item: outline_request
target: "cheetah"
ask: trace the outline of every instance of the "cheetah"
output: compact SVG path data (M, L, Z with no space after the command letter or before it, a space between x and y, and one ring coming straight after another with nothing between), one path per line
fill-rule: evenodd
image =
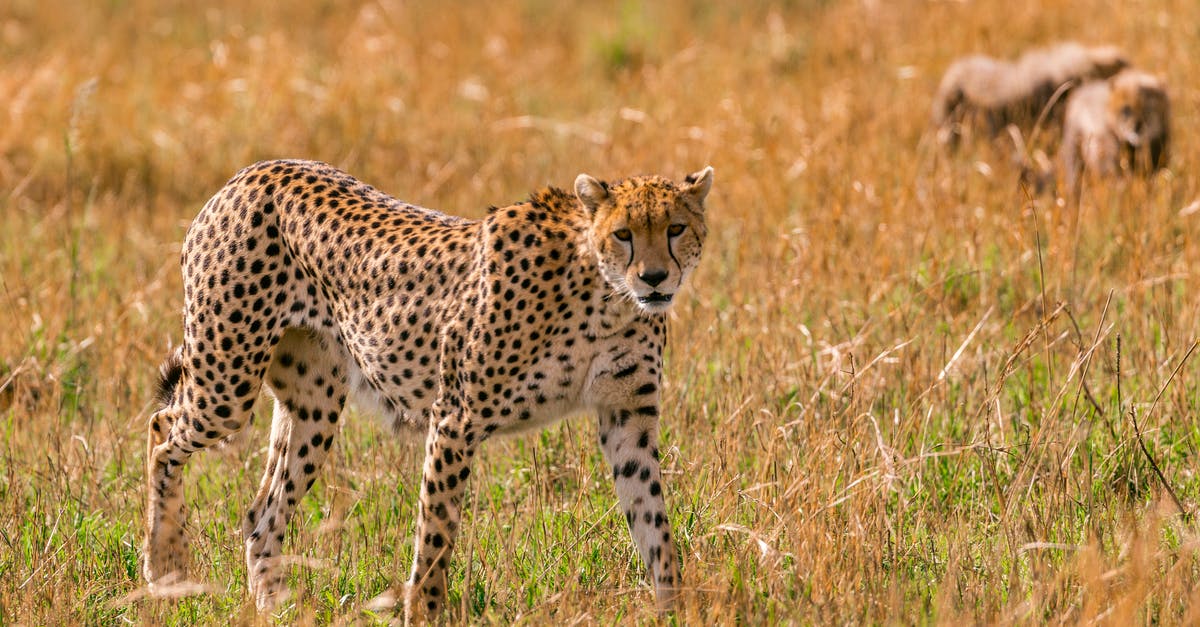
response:
M1105 177L1124 172L1151 173L1166 165L1169 142L1169 100L1164 80L1143 71L1129 69L1107 80L1088 83L1073 93L1067 104L1060 161L1067 189L1077 194L1081 175L1085 169L1096 176Z
M260 488L241 524L250 593L260 610L270 610L287 595L279 555L288 520L329 454L348 395L382 415L398 433L424 437L425 454L419 494L413 567L403 593L405 617L417 621L436 617L447 601L447 568L460 525L463 494L476 450L489 437L543 426L579 412L596 416L601 448L612 472L619 502L662 611L671 608L680 585L680 565L664 503L657 444L667 311L699 261L707 230L704 204L714 176L710 166L677 182L658 176L634 177L608 183L581 173L571 193L549 186L519 204L491 209L485 219L470 220L403 203L324 163L271 160L243 169L206 203L187 231L181 255L184 290L184 340L161 367L157 410L149 419L143 576L152 585L182 576L187 564L182 483L184 465L193 454L243 429L262 387L275 399L270 444Z
M973 127L981 127L993 138L1012 123L1024 123L1031 126L1049 106L1048 117L1053 120L1058 116L1063 95L1083 80L1108 78L1130 65L1121 50L1113 46L1086 46L1073 42L1064 42L1049 47L1030 50L1015 61L999 60L983 55L973 55L956 60L945 72L934 98L931 118L940 143L953 147L957 145L961 137Z

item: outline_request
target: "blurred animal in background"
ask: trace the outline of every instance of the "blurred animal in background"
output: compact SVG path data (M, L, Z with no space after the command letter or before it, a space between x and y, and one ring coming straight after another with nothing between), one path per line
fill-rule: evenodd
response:
M1161 78L1140 70L1128 69L1105 81L1092 81L1074 91L1066 104L1063 137L1059 155L1062 174L1068 190L1077 193L1081 174L1085 171L1095 176L1106 177L1124 173L1150 174L1165 165L1169 144L1169 100L1165 83Z
M950 65L942 79L933 101L932 120L939 142L953 148L965 137L979 131L994 138L1011 124L1019 127L1027 134L1042 117L1052 121L1059 117L1060 104L1071 89L1086 80L1108 78L1129 66L1123 51L1113 46L1086 46L1072 41L1029 51L1015 61L999 60L983 55L973 55L961 58Z

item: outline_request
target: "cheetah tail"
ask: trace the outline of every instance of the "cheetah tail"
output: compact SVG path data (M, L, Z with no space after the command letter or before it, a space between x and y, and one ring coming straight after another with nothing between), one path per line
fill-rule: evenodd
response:
M159 377L155 394L155 400L160 406L165 407L170 405L176 389L182 378L184 365L182 351L182 345L174 349L159 367Z

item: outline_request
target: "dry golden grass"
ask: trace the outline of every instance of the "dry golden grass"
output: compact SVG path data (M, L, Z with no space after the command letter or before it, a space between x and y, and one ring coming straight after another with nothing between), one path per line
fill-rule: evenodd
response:
M145 427L156 364L180 337L178 251L186 225L207 197L239 168L261 158L298 157L328 161L406 200L471 217L545 184L568 185L580 171L604 177L652 171L676 177L710 163L717 169L705 261L672 318L663 442L668 500L686 571L680 623L1196 623L1200 618L1197 523L1180 515L1144 456L1129 414L1136 412L1144 445L1188 511L1200 496L1200 360L1187 357L1197 337L1200 195L1196 180L1200 4L1187 0L1126 3L1017 0L965 2L617 3L500 2L238 3L14 1L0 11L0 623L257 622L245 592L236 521L251 498L263 463L267 413L236 444L191 462L188 483L197 584L176 599L146 599L138 573ZM654 622L651 598L586 419L525 437L488 443L472 481L464 538L454 563L450 619L492 622ZM926 127L930 96L950 59L976 50L1003 56L1062 37L1122 45L1138 65L1163 73L1173 88L1176 142L1170 168L1153 179L1090 186L1078 208L1024 193L1005 151L981 145L950 157L934 150ZM299 556L286 622L362 621L367 602L407 575L419 451L355 414L320 481L295 518L285 549Z

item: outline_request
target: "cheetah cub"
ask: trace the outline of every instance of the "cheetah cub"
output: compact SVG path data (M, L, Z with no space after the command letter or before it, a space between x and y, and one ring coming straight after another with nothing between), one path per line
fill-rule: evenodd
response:
M1108 80L1089 83L1075 91L1067 103L1060 160L1067 189L1077 193L1081 173L1086 170L1096 176L1107 177L1123 172L1151 173L1165 165L1169 143L1169 101L1165 84L1159 77L1133 69L1124 71Z
M425 437L425 460L420 484L413 567L403 594L407 620L435 617L447 601L447 568L460 526L463 493L477 449L489 436L540 427L572 414L589 413L598 419L599 444L611 468L619 501L662 610L670 606L680 584L680 565L664 503L658 447L662 366L668 310L699 261L707 230L704 203L714 178L711 166L676 182L652 175L606 183L580 174L571 193L550 187L476 222L401 202L325 164L302 161L273 161L246 167L209 200L189 228L183 247L184 340L162 367L158 410L149 419L143 576L153 584L181 576L186 566L182 473L189 456L244 428L261 387L275 397L271 442L260 488L241 525L250 592L259 608L272 609L286 594L280 552L288 520L326 461L348 394L379 411L396 430Z

